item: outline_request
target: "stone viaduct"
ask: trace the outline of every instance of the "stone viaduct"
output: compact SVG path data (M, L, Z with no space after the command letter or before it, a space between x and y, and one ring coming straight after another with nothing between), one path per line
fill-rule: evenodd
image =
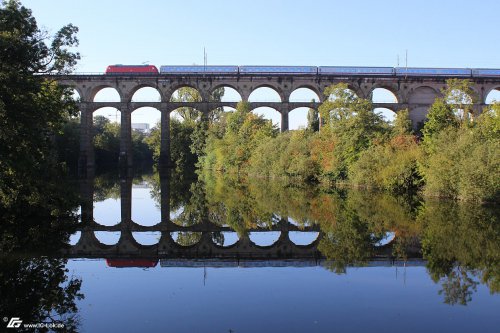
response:
M446 77L419 77L415 76L401 77L353 76L269 74L230 74L224 75L207 73L194 75L161 74L155 75L116 75L96 74L90 75L78 74L51 76L61 84L73 87L80 95L79 107L81 112L81 127L80 168L94 168L94 158L92 142L93 112L102 107L113 107L121 112L121 130L120 159L123 164L129 167L133 166L131 140L131 116L133 111L142 107L151 107L161 111L161 161L167 164L170 159L169 129L170 113L180 107L192 107L205 114L219 107L235 107L236 102L214 102L211 97L214 90L223 87L231 87L239 93L242 101L247 101L253 91L262 87L272 88L280 96L281 102L251 102L251 108L264 107L273 108L281 114L281 131L288 130L290 111L300 107L317 108L326 98L322 93L329 85L343 82L361 98L371 99L373 91L378 88L384 88L393 93L396 98L396 103L374 103L374 108L386 108L396 112L408 108L414 126L425 120L428 108L441 93L441 89L446 86ZM477 96L474 108L479 115L485 105L487 95L492 91L500 88L500 78L473 78L473 88ZM201 94L201 102L171 102L171 98L176 90L183 87L193 87ZM132 102L132 97L137 90L149 86L159 92L161 99L157 102ZM298 88L308 88L318 95L320 101L312 102L290 102L290 95ZM95 102L94 98L100 90L108 87L116 89L120 97L120 102Z

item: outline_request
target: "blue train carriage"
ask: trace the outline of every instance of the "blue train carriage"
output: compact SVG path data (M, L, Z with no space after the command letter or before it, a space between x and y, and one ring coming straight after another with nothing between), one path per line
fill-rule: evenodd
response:
M297 75L295 74L313 75L317 74L317 67L313 66L239 66L240 74L292 74Z
M160 67L160 74L201 74L205 73L216 74L238 74L238 66L212 66L214 65L206 66L201 65L181 66L173 66L169 65L167 66L165 65Z
M479 69L473 69L472 71L472 75L475 77L500 77L500 69L490 69L483 68Z
M390 76L394 75L394 68L390 67L358 67L350 66L352 67L338 66L319 66L319 74L328 75L363 75L386 76Z
M407 67L409 68L403 67L398 67L394 70L396 70L396 76L432 76L455 77L471 77L472 73L471 69L463 68L423 68Z

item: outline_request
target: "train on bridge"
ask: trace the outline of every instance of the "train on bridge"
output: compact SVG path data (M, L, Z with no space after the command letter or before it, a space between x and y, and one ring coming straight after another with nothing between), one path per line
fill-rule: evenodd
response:
M372 67L314 66L203 66L199 65L183 66L160 66L160 71L155 65L109 65L106 70L105 75L201 75L205 74L218 75L300 75L312 76L315 75L322 76L366 76L389 77L406 77L410 76L427 77L456 77L463 78L500 77L500 69L474 68L428 68L406 67Z

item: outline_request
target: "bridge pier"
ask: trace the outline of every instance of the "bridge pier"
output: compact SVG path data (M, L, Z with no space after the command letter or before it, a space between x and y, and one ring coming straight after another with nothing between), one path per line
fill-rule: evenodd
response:
M131 111L126 103L123 103L121 109L121 119L120 146L119 163L121 167L131 168L133 165L133 160L131 130Z
M80 111L81 115L80 120L80 151L78 165L78 172L80 176L85 175L89 169L93 169L95 161L94 160L93 137L93 116L92 111L87 104L80 103Z
M163 106L160 110L161 114L161 131L160 136L161 134L160 147L160 159L159 163L161 168L165 168L171 166L170 143L170 110Z
M289 130L289 108L288 103L283 103L283 104L280 111L281 117L281 129L280 127L281 132L285 132Z

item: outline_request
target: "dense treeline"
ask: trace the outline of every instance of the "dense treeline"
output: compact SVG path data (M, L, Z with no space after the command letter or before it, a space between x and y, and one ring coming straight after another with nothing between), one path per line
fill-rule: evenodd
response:
M53 143L53 134L61 130L64 125L65 120L75 115L77 111L76 106L71 97L71 91L37 74L47 73L62 74L70 72L79 58L79 54L72 52L72 47L79 45L75 35L78 29L71 24L64 27L52 36L40 30L30 11L14 0L0 4L0 78L0 247L3 254L21 248L27 251L35 249L41 241L46 241L47 237L42 235L60 236L59 242L51 242L55 246L64 242L66 231L76 221L76 216L71 211L77 205L77 198L72 192L66 181L64 170L58 162Z
M449 80L441 98L436 99L421 130L415 132L406 110L398 112L396 119L391 123L375 112L370 101L359 98L343 84L328 87L324 94L330 98L320 107L322 125L318 132L315 124L310 124L308 129L281 133L268 121L250 112L248 103L240 103L235 112L225 114L208 128L205 150L199 161L200 168L207 172L215 171L236 175L256 175L262 177L284 177L293 182L302 181L314 181L329 185L347 184L399 192L422 190L429 195L480 201L494 201L499 199L500 143L500 105L495 104L484 110L480 116L473 118L471 82L464 80ZM308 118L316 119L311 112Z

